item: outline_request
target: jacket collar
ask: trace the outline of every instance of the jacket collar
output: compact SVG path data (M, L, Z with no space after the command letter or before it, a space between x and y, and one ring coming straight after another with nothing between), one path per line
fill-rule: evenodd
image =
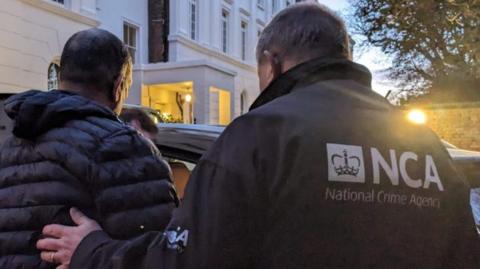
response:
M366 67L355 63L349 60L336 58L327 59L323 58L311 60L296 66L283 74L279 78L274 81L263 91L250 108L252 110L270 102L277 98L290 93L298 88L310 85L321 81L330 80L353 80L370 88L372 78L371 74Z
M91 100L69 92L57 90L46 92L35 90L31 90L26 92L15 95L5 101L5 112L14 122L13 132L15 136L27 139L33 139L51 129L61 126L70 120L83 119L92 116L118 121L117 117L110 109Z

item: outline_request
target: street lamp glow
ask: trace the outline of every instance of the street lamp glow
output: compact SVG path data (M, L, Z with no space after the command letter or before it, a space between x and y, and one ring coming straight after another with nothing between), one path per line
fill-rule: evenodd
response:
M192 96L189 94L188 93L185 97L185 101L188 103L190 103L192 100Z
M408 112L407 117L407 119L413 123L421 125L426 123L427 118L425 112L422 112L424 111L417 109L415 109Z

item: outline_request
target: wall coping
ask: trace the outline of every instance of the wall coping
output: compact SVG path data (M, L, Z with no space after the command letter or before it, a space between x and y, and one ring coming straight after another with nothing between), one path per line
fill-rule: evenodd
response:
M93 17L73 11L61 5L54 2L48 2L44 0L20 0L24 3L29 4L36 7L55 14L59 15L77 22L85 24L92 27L97 27L100 25L100 21ZM82 7L82 10L89 12L92 12L86 9Z
M256 66L240 60L223 53L199 44L184 37L180 35L169 35L168 40L170 42L177 42L189 48L201 53L209 56L214 57L222 61L251 72L256 72L257 70Z
M480 102L463 102L461 103L452 103L434 104L430 104L406 105L402 108L403 110L415 108L428 109L432 110L447 109L455 109L476 108L480 108Z
M212 62L208 60L204 59L204 60L183 61L177 62L169 62L159 63L143 64L134 68L133 71L138 71L142 72L155 71L169 70L189 68L196 67L206 67L217 71L233 77L237 76L237 72L223 67Z

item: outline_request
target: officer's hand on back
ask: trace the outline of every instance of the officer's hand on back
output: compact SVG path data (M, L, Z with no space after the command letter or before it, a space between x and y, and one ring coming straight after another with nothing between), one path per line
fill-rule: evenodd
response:
M72 219L78 226L49 225L44 227L43 234L47 238L39 240L37 243L37 248L42 251L41 256L42 260L50 263L59 264L58 269L68 269L74 252L82 240L89 234L95 231L102 230L98 223L87 217L77 209L73 208L70 211Z

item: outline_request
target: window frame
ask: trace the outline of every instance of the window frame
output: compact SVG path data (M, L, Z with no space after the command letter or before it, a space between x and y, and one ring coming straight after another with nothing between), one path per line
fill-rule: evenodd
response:
M72 0L49 0L50 4L58 6L62 8L69 9L70 9L70 1ZM61 2L58 1L63 1Z
M132 62L134 65L138 63L139 57L139 42L140 40L139 35L140 31L140 27L127 21L123 21L123 41L129 52L132 59ZM133 38L132 40L130 35L133 28L135 34L134 39ZM128 41L131 41L134 40L134 45L133 45ZM134 53L132 54L131 52L133 49ZM126 28L129 31L125 32Z
M240 115L243 115L247 113L248 111L247 104L248 106L248 92L245 90L243 90L240 95Z
M265 0L257 0L257 5L260 9L264 10L265 6Z
M230 48L230 36L229 38L230 32L230 11L224 8L222 8L221 21L221 48L222 52L226 54L229 53Z
M189 18L190 34L190 38L193 40L198 40L199 25L198 21L199 17L199 9L198 0L189 0ZM193 9L193 7L195 9L193 14L192 10Z
M244 61L246 61L248 57L247 53L248 49L248 22L244 21L246 20L241 20L240 25L241 29L240 34L241 32L241 59Z
M67 0L50 0L50 1L55 3L56 4L64 6L66 5ZM61 1L63 2L60 2Z
M47 77L47 90L49 91L53 90L58 89L59 83L59 72L60 67L57 63L53 62L49 65L47 72L48 72ZM53 72L55 74L55 78L52 76L51 76Z
M259 39L264 29L265 28L259 25L257 25L257 39Z
M278 10L278 0L272 0L272 14L275 14Z

